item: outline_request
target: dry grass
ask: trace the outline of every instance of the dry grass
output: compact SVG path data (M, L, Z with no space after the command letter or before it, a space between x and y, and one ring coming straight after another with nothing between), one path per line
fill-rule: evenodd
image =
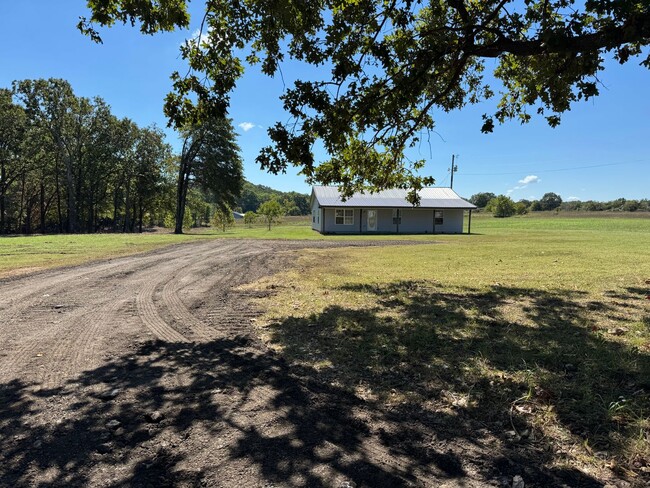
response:
M477 236L439 236L443 244L306 251L299 258L295 268L255 286L275 288L276 296L261 303L268 310L259 330L265 340L303 370L314 371L323 381L349 389L362 398L385 406L410 405L432 412L453 412L478 422L505 442L550 453L545 462L548 466L571 465L600 478L608 472L642 486L650 479L650 296L650 221L618 219L527 219L512 220L478 219Z

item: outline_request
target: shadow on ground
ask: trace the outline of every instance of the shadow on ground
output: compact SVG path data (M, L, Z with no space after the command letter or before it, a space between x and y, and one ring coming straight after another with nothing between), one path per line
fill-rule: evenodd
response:
M647 414L650 409L650 346L648 338L647 290L629 289L621 294L606 293L602 300L580 291L552 291L500 286L487 291L468 288L454 294L428 282L399 282L384 286L344 285L338 291L373 295L374 308L361 310L332 305L319 314L304 318L288 318L269 327L270 341L283 347L283 352L289 361L316 366L321 382L337 384L346 391L354 391L382 405L390 405L404 442L385 436L384 443L413 451L426 445L427 436L447 439L462 450L456 452L458 459L474 461L485 480L517 471L540 487L565 483L569 486L602 486L604 478L593 478L573 468L577 458L617 479L627 479L641 487L650 481L650 429ZM466 447L482 439L497 438L497 444ZM633 345L645 338L645 348Z
M403 486L415 481L413 471L434 471L445 478L464 475L459 459L444 453L414 451L407 460L396 462L387 457L388 452L372 445L372 428L352 412L361 405L358 399L342 390L314 383L310 389L294 378L284 360L248 338L223 339L195 346L157 342L138 345L129 355L109 360L106 365L52 390L39 390L37 385L14 381L0 386L0 486L8 486L226 486L251 485L326 486L352 479L360 486Z
M376 294L377 308L360 312L334 306L309 319L287 319L272 328L273 341L286 348L282 358L250 338L223 339L196 345L155 342L134 345L127 355L107 359L105 366L87 372L56 389L47 390L17 380L0 385L0 485L5 486L271 486L337 486L348 480L367 487L421 485L434 486L457 481L458 486L508 486L514 475L521 475L529 486L604 486L604 481L562 462L566 441L545 437L539 418L547 418L596 450L620 457L635 412L649 408L650 366L647 354L608 339L588 326L594 314L606 314L613 322L627 320L621 297L598 303L586 300L584 295L503 288L486 293L473 290L455 294L408 281L381 288L349 286L345 290ZM520 311L511 316L504 306L513 301L524 303ZM364 388L373 393L363 400ZM330 367L311 366L325 361Z

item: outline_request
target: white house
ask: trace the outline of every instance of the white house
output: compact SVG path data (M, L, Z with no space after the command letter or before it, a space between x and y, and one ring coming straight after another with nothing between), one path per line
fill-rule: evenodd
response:
M416 207L406 200L407 190L394 189L373 193L357 193L343 202L338 187L314 186L311 195L312 229L324 234L334 233L339 234L395 233L412 234L440 233L451 234L463 233L464 210L469 210L468 234L471 229L471 211L477 207L464 200L450 188L425 188L419 191L420 206Z

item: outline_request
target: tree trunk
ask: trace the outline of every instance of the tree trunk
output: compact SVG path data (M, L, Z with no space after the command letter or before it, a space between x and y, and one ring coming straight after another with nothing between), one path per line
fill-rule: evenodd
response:
M113 226L113 232L117 232L117 227L118 203L118 199L119 187L116 187L114 191L114 199Z
M57 209L58 225L58 229L59 233L63 233L63 225L61 203L61 198L59 178L59 157L58 154L56 159L55 174L55 183L56 191Z
M22 232L22 227L24 207L25 187L25 173L23 172L21 176L21 188L20 205L19 210L18 223L17 232L20 233Z
M125 188L125 215L123 227L121 232L127 232L130 228L131 223L130 214L131 201L130 200L131 195L130 194L131 189L130 188L130 180L127 181Z
M87 212L88 212L86 224L88 233L95 233L95 226L94 219L95 215L94 206L94 191L91 184L91 188L89 190L88 201L88 205Z
M71 157L66 157L66 179L67 201L67 218L68 216L67 229L67 233L74 233L77 227L76 220L75 188L72 161Z
M182 162L179 171L177 190L177 204L175 220L175 234L183 234L183 222L185 210L186 199L189 181L189 173L185 170L185 166Z
M6 170L4 162L0 162L0 235L6 233L5 224L5 205L6 183Z
M143 207L142 198L140 198L139 203L139 233L142 233L143 231Z
M25 226L26 230L25 231L26 234L31 234L32 232L32 215L33 201L33 197L30 197L28 201L27 202L25 214Z
M45 235L46 230L45 225L46 227L46 222L45 215L46 211L45 206L45 186L42 180L40 186L40 232Z

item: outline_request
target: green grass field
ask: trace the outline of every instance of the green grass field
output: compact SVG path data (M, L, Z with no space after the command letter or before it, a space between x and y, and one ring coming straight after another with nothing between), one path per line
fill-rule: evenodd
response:
M471 225L476 235L434 236L435 244L304 250L295 267L256 285L277 291L275 298L262 300L267 313L258 330L268 344L323 381L349 389L361 397L387 406L408 404L437 414L450 411L485 424L491 432L526 449L544 451L547 465L571 465L595 474L613 470L633 481L647 479L650 460L650 238L650 219L626 218L530 217L503 219L480 216Z
M188 235L179 236L167 233L144 233L142 234L103 234L81 235L48 235L5 237L0 237L0 277L9 275L35 271L54 267L74 265L96 260L106 259L149 251L158 248L200 238L206 238L206 236Z

